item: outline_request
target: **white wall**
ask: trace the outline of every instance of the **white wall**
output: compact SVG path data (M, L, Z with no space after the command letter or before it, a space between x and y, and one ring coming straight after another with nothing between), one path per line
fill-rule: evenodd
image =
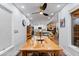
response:
M71 36L71 21L70 10L71 10L77 6L79 5L79 4L70 4L66 5L59 13L59 17L58 15L59 22L58 20L59 24L58 22L59 32L59 42L60 46L64 49L64 51L67 55L71 55L76 56L74 55L79 55L79 48L76 47L71 44L72 37ZM65 18L65 27L64 28L60 28L60 19L62 19Z
M27 28L22 26L22 21L24 18L26 22L26 27L27 26L27 24L29 24L30 23L28 19L16 8L13 4L0 4L12 11L12 20L11 18L12 22L12 40L11 38L12 42L12 45L13 43L14 47L8 51L7 51L3 54L1 55L16 55L18 53L19 49L20 46L25 43L26 37L26 29ZM16 30L17 33L15 33Z
M11 18L12 20L12 15L11 11L8 10L1 5L0 6L0 54L2 54L1 51L5 50L7 48L12 46L12 39L11 41L12 37L12 33L11 32L12 29L11 22L12 24L11 20L12 22ZM5 44L4 45L4 43L5 43Z

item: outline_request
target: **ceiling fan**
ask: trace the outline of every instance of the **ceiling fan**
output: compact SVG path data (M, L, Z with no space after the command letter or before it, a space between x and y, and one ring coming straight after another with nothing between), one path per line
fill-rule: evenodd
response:
M38 13L43 15L46 16L50 16L46 13L44 13L44 11L47 7L47 3L43 3L43 5L40 5L39 10L40 8L40 11L32 13L33 14L38 14Z

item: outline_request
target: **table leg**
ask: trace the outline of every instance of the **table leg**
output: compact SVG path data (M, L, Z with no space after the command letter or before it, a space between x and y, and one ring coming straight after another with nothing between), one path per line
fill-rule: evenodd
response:
M27 56L27 52L25 51L21 51L21 55L23 56Z

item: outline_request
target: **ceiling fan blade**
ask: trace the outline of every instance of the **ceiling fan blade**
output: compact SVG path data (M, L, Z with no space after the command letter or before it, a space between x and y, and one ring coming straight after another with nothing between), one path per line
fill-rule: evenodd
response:
M47 3L45 3L41 6L40 7L41 10L45 10L47 6Z
M34 14L41 13L39 12L33 12L35 13L31 13Z
M46 13L43 13L43 15L48 16L50 16Z

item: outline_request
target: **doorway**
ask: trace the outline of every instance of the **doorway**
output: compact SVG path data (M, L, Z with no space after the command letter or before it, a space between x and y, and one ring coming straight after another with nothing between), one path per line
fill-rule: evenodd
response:
M79 9L77 9L71 13L72 23L72 44L75 46L79 47Z

